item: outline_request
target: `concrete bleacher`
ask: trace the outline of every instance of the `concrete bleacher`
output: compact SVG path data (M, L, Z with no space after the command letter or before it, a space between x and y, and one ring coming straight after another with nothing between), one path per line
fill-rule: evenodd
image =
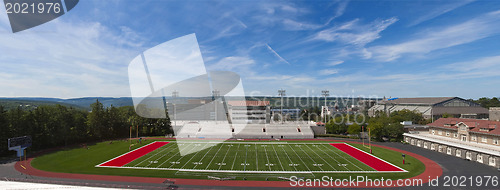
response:
M226 122L218 121L177 121L174 127L176 138L218 138L229 139L227 138L247 139L251 138L260 139L299 139L314 138L314 134L309 124L299 123L271 124L230 124Z

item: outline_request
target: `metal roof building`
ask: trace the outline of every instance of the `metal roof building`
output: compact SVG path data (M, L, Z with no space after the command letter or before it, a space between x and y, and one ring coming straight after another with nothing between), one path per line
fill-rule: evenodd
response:
M489 114L489 110L480 106L480 105L474 102L457 97L426 97L422 98L395 98L384 100L379 102L368 110L369 116L374 116L378 112L383 112L389 114L392 112L406 109L412 111L416 111L420 113L427 119L431 118L431 115L435 119L441 118L443 114L448 114L456 118L487 119Z

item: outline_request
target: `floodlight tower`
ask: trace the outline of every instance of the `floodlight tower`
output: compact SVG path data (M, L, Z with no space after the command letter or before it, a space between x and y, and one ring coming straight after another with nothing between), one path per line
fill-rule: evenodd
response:
M175 102L174 98L177 98L179 96L179 92L175 90L172 92L172 98L173 98L172 102L174 115L174 126L176 126L176 111Z
M286 90L281 89L277 91L279 92L278 93L281 98L281 103L280 105L281 109L280 109L282 120L282 125L283 123L283 97L286 96Z
M322 96L326 97L325 98L324 114L325 124L326 126L327 120L327 112L328 110L326 102L327 102L327 98L329 95L329 91L327 90L323 90L322 92Z
M216 89L212 91L213 99L214 97L215 112L215 120L217 123L217 107L218 107L217 103L217 99L220 95L220 91Z

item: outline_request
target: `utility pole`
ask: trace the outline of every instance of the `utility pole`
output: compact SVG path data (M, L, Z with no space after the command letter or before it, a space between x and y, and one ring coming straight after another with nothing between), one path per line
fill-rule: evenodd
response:
M283 123L284 118L283 113L283 97L286 96L286 90L281 89L279 90L278 91L279 96L281 96L281 105L280 103L281 111L281 115L282 125Z
M322 96L326 97L325 98L325 102L324 111L325 127L326 126L327 120L327 112L328 110L326 102L327 102L327 98L329 95L329 91L327 90L323 90L322 92Z

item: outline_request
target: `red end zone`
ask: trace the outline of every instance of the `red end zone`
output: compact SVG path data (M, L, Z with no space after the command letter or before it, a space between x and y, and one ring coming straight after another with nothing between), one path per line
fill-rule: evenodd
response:
M96 166L101 167L120 167L125 165L131 162L136 159L141 157L165 145L169 143L170 142L154 142L147 145L127 153L108 161L98 165Z
M360 161L378 171L389 172L407 172L407 171L387 162L381 159L370 154L360 150L350 145L342 143L331 143L329 144L344 152Z

